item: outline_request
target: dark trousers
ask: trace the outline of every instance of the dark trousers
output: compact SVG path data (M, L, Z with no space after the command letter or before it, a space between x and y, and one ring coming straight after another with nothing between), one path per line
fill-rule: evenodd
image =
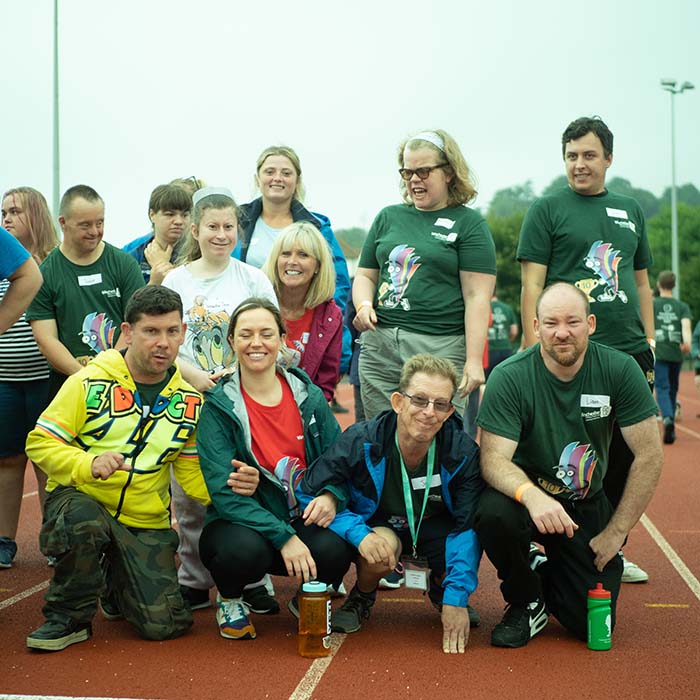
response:
M252 528L222 520L215 520L205 526L201 535L199 548L201 561L209 569L221 595L226 598L236 598L241 596L245 585L258 581L266 574L287 575L287 569L279 550L274 547L269 540ZM299 517L292 524L298 536L309 549L317 568L317 580L329 584L341 581L356 554L355 548L330 530L313 525L306 526Z
M192 626L192 616L185 604L179 589L175 561L178 539L177 533L171 529L160 530L128 528L118 521L97 501L72 487L58 487L47 495L44 520L40 536L41 552L56 559L54 574L45 597L43 612L47 619L89 623L96 612L98 597L108 590L124 616L145 639L159 640L178 637ZM109 571L109 578L105 581L105 571Z
M627 479L634 457L623 437L619 426L616 421L613 428L613 432L608 454L608 467L603 482L603 488L611 504L616 508L620 501L626 484ZM649 349L632 356L637 362L646 376L650 391L654 392L654 358L652 350Z
M682 363L676 362L657 360L655 364L655 384L657 401L662 417L674 421L679 383L679 379Z
M587 637L587 592L599 582L612 594L612 623L614 627L616 604L622 576L622 559L616 554L601 573L593 565L594 556L588 542L605 528L612 514L611 505L602 491L587 500L562 503L579 528L571 539L563 535L541 535L534 525L526 508L495 489L489 488L481 495L475 521L475 530L487 555L496 568L501 582L501 590L506 603L522 606L540 597L544 598L547 608L572 634L585 641ZM535 572L530 569L528 553L531 540L540 542L545 548L548 561Z

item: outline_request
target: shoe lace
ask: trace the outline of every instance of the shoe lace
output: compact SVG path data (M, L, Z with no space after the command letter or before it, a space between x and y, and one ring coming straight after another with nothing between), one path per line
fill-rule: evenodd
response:
M240 600L220 600L218 603L220 609L227 624L232 624L236 621L247 617L247 612L245 606Z

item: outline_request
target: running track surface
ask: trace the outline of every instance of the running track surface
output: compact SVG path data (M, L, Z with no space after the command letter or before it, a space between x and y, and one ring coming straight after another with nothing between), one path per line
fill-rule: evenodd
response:
M107 622L97 614L90 640L54 654L31 653L25 647L25 636L42 622L42 597L51 572L37 547L40 518L35 483L28 470L18 543L19 551L14 568L0 571L0 622L3 662L0 671L0 698L115 698L220 700L224 698L366 700L481 698L525 699L574 698L696 699L700 697L700 531L697 490L700 446L700 400L690 373L684 373L681 382L682 419L677 425L678 442L665 448L665 465L659 488L643 519L630 536L625 554L650 572L649 584L623 585L612 651L595 653L569 635L552 619L544 632L520 650L495 649L489 645L490 629L501 619L503 604L494 570L486 558L481 563L479 588L471 600L481 613L482 627L472 631L466 655L444 655L441 650L441 627L438 615L420 594L406 590L381 592L370 619L356 635L333 635L334 657L313 662L297 655L295 622L284 605L296 589L293 580L274 578L283 612L274 616L253 616L258 635L255 641L236 642L219 637L212 609L197 611L191 634L168 642L146 642L137 637L126 622ZM348 406L353 405L349 385L341 386L339 401ZM345 579L349 590L354 578L351 572ZM339 416L344 427L352 420Z

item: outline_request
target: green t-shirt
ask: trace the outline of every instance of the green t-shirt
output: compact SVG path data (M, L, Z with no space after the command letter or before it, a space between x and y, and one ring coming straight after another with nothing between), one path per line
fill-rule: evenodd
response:
M54 249L43 262L40 267L44 280L43 285L26 312L26 320L56 320L59 340L82 365L101 351L114 347L118 339L126 305L133 292L144 285L144 280L138 264L131 255L105 243L104 250L99 259L88 265L77 265L68 260L58 248Z
M682 340L682 319L691 319L690 310L686 303L671 297L657 297L653 299L656 343L656 359L668 362L682 362L683 357L680 348Z
M506 360L494 369L486 386L477 421L482 429L519 443L512 459L529 477L549 494L563 500L583 499L599 492L607 467L608 452L614 422L625 428L656 414L656 405L643 372L634 359L628 355L597 343L590 342L581 368L572 381L563 382L546 369L538 344Z
M492 320L492 324L488 330L488 343L489 351L506 350L512 349L511 341L509 337L511 325L517 324L514 312L508 304L497 300L491 300Z
M393 442L391 452L388 456L384 485L377 511L377 517L384 519L393 527L400 530L408 528L408 523L401 474L401 465L397 448ZM441 452L440 445L440 438L436 438L435 463L433 467L433 474L424 516L425 519L444 512L445 508L442 498L440 475L440 466L438 456ZM411 491L414 513L416 523L420 515L425 493L427 470L427 455L415 470L407 470Z
M459 277L460 271L496 274L495 248L488 226L480 214L465 206L450 207L436 211L421 211L409 205L395 205L383 209L373 222L362 251L359 266L378 270L379 275L374 305L379 322L384 325L429 335L458 335L464 333L464 306Z
M597 328L593 337L596 341L630 354L646 351L648 345L640 313L639 299L634 272L650 268L652 261L642 209L634 199L607 191L596 196L583 196L566 187L554 194L540 198L530 207L522 226L517 252L518 261L530 261L547 266L546 284L561 281L572 283L587 294L597 321Z

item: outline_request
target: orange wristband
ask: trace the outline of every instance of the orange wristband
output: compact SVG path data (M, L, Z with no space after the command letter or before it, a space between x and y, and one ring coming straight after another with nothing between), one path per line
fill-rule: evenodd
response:
M517 489L514 496L515 500L519 503L522 503L522 497L525 492L530 488L535 487L533 483L528 481L520 485Z

